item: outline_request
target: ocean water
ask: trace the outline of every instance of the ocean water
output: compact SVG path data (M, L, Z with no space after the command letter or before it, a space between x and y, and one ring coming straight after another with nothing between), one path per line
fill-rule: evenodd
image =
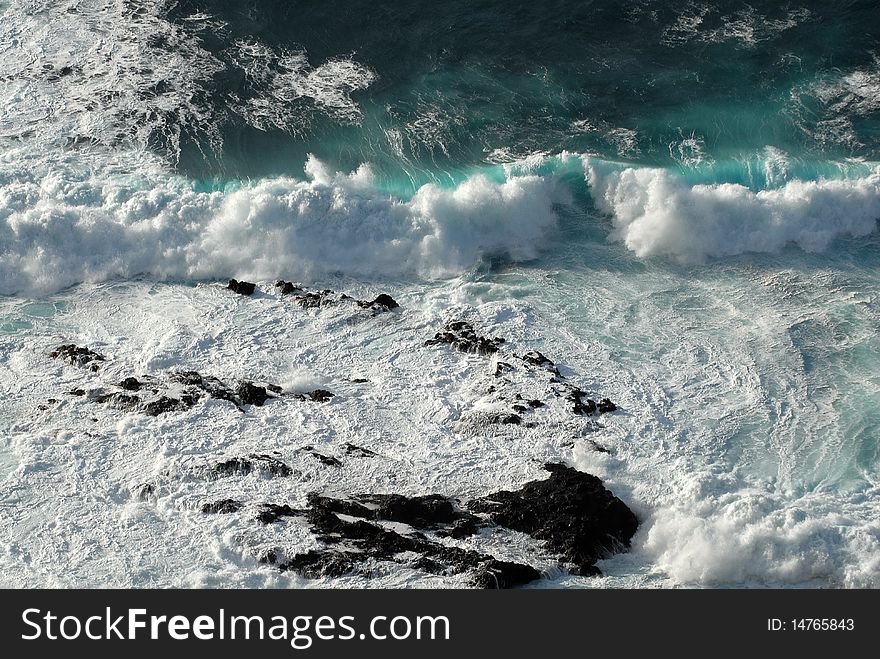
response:
M456 543L544 569L540 587L879 587L880 577L880 11L872 2L445 2L224 2L113 0L8 0L0 3L0 579L4 586L457 586L466 582L389 564L361 574L310 581L257 562L268 547L305 552L317 543L304 525L260 525L247 515L204 515L201 503L224 498L302 505L308 491L434 493L465 499L541 478L543 461L563 461L597 475L642 521L630 551L601 562L602 577L575 577L560 569L526 535L485 533ZM495 361L422 345L447 321L463 317L488 336L505 336L510 354L539 349L587 391L612 398L621 410L596 420L539 409L535 427L472 428L468 414L488 408ZM126 375L150 376L173 369L276 382L292 393L324 386L338 395L326 406L283 399L245 413L217 400L155 418L97 405L65 392L110 386ZM306 311L281 299L272 285L279 277L368 299L387 291L402 305L395 313L370 316L335 307ZM300 473L295 479L204 480L193 475L219 457L276 451ZM61 343L86 345L109 358L98 374L66 365L48 356ZM347 441L378 453L331 470L296 449L308 444L338 456ZM224 290L230 276L257 282L257 294L247 299ZM136 493L145 481L155 488L146 501Z

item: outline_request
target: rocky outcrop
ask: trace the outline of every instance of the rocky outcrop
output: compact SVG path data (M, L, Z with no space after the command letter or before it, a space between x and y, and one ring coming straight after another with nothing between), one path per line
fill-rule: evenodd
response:
M410 497L397 494L370 494L339 498L313 493L307 499L308 506L304 511L285 505L263 504L256 519L266 524L276 523L289 516L304 519L323 546L294 556L277 564L280 570L295 571L309 578L341 576L356 571L367 560L403 563L412 568L435 574L468 574L472 585L484 588L506 588L524 584L541 577L533 566L502 561L491 555L441 543L442 538L462 539L479 533L481 527L492 525L528 534L541 541L548 552L567 564L571 572L588 576L597 574L596 561L627 549L638 526L638 520L626 505L605 488L599 478L560 464L546 464L550 478L529 482L517 491L501 491L472 500L463 508L457 500L436 494Z
M212 472L215 477L243 476L255 472L267 477L285 477L293 474L293 469L279 459L263 454L251 454L246 457L234 457L220 462L214 465Z
M447 344L460 351L474 354L489 355L498 352L500 345L506 341L500 337L490 338L479 336L471 325L465 321L453 321L446 324L443 330L435 334L433 338L426 341L424 345L429 346Z
M229 514L237 512L244 506L241 502L231 499L225 499L214 502L206 503L202 505L201 511L206 514Z
M596 573L595 561L629 548L630 542L638 527L638 520L628 507L604 487L599 478L560 464L548 464L544 467L550 472L550 479L529 482L517 491L502 491L471 501L468 505L469 511L488 514L492 521L501 526L526 533L544 542L548 550L575 566L575 571L586 575Z
M227 286L228 289L235 293L246 296L251 296L255 291L256 284L244 281L239 281L235 279L230 279Z
M52 358L61 360L71 365L86 368L95 372L99 370L100 366L98 362L102 362L107 361L105 357L87 348L77 346L73 344L66 344L58 347L49 354Z
M278 279L275 284L282 296L291 296L294 302L305 309L323 308L333 306L342 303L351 303L361 308L371 310L374 314L394 310L400 306L391 296L385 293L380 294L371 301L358 300L346 294L327 289L319 290L309 290L298 284Z

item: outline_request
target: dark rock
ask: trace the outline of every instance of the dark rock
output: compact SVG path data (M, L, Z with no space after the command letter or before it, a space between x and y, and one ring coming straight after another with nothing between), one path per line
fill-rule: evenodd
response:
M158 416L170 412L183 411L188 409L195 404L190 398L190 403L181 399L172 398L165 396L144 404L142 411L149 416Z
M235 457L219 463L214 466L212 470L215 477L240 476L246 475L256 470L266 476L272 477L276 476L285 477L292 475L293 471L288 465L277 459L264 454L251 454L247 458Z
M67 344L60 346L50 353L51 358L59 359L69 364L80 367L87 367L93 371L97 371L99 366L96 362L101 362L106 361L105 357L87 348L77 346L73 344Z
M278 280L275 284L276 287L280 289L281 295L288 295L302 293L304 289L292 283L282 280Z
M486 415L486 417L488 422L492 424L509 425L520 425L523 419L518 415L513 413L499 412L493 412Z
M255 385L251 382L243 382L236 388L236 394L242 403L251 405L262 406L270 397L266 388Z
M350 443L345 443L344 447L346 454L358 457L374 457L378 454L370 450Z
M476 570L473 576L473 582L477 587L485 589L505 589L529 583L541 578L541 574L534 568L530 566L499 560L493 558Z
M505 362L500 361L496 363L496 368L494 374L495 377L500 377L503 373L513 371L514 367L510 364Z
M559 373L554 363L554 362L538 351L530 351L522 355L521 359L525 362L532 365L541 367L551 371L558 375Z
M137 498L142 501L146 501L155 493L155 488L153 484L147 483L143 483L135 488Z
M369 308L375 311L389 311L400 307L400 305L389 295L383 293L379 295L372 301L357 301L358 305L363 308Z
M594 415L597 411L597 405L595 401L589 398L585 398L586 394L580 388L571 386L567 398L573 405L572 409L573 413L580 415Z
M638 527L638 520L627 506L604 487L599 478L560 464L547 464L546 468L550 473L549 479L529 482L516 492L502 491L473 501L467 506L471 511L489 514L492 521L501 526L526 533L544 542L548 550L583 570L592 567L597 560L629 548L631 539Z
M117 393L99 395L94 398L94 402L101 404L106 404L113 408L125 411L131 411L137 409L140 404L140 398L134 395Z
M219 477L236 476L248 475L253 470L253 463L248 459L239 457L235 457L225 461L218 463L213 467L213 473Z
M270 549L264 553L257 559L259 563L273 565L277 563L278 556L276 551Z
M368 383L369 381L368 379L364 378L355 378L349 381L353 382L351 383L359 384Z
M527 411L531 409L524 405L518 404L512 406L512 409L516 412L522 413Z
M394 494L379 494L358 497L359 501L371 504L375 507L372 515L377 519L405 523L417 529L432 529L444 524L449 524L459 519L462 515L448 498L435 494L422 496L410 497Z
M269 524L274 523L282 517L300 517L305 515L306 511L292 508L288 505L262 504L259 512L257 516L257 520L264 524Z
M117 386L125 390L130 391L138 391L142 388L142 384L137 378L131 377L127 377L121 382Z
M324 577L339 577L351 572L354 568L357 561L356 557L343 552L310 550L312 551L297 555L287 562L278 567L283 571L293 571L307 578L316 579Z
M479 525L475 517L467 516L456 520L451 526L438 531L437 535L441 537L450 537L454 539L461 539L475 535L479 532Z
M255 284L250 282L243 281L239 281L235 279L230 279L227 288L232 291L238 294L248 296L252 295L255 291Z
M426 341L424 345L429 346L443 344L448 344L460 351L477 354L488 355L496 353L504 339L497 337L491 339L477 335L473 327L465 321L454 321L446 324L443 331L437 333L433 338Z
M617 410L618 408L612 401L607 398L604 398L599 401L597 408L599 413L602 414L613 412Z
M70 394L68 395L79 396L85 396L86 394L85 390L77 388L72 390L68 392Z
M316 389L316 390L302 394L295 395L295 398L299 400L309 400L315 402L327 402L336 395L331 392L321 389Z
M316 292L307 292L296 297L295 300L303 309L318 308L332 305L337 301L334 297L334 292L330 290L324 290Z
M224 499L215 502L211 502L203 504L201 510L203 513L210 514L228 514L238 512L242 507L242 503L232 499Z
M320 453L311 446L305 446L302 450L312 455L324 465L329 466L339 467L343 464L337 458Z
M532 408L540 408L545 406L545 404L542 400L532 399L534 400L529 400L527 401L527 405Z
M272 384L266 384L266 389L276 394L280 394L283 392L283 388L280 386Z

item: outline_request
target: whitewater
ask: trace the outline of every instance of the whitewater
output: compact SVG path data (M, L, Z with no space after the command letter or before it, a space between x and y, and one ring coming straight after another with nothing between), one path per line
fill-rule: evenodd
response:
M246 16L227 3L66 0L64 2L0 2L0 583L11 587L450 587L468 585L466 574L432 574L400 561L315 579L279 570L264 557L271 552L292 556L322 546L305 523L259 524L252 516L259 504L303 506L314 491L336 497L361 493L440 494L463 502L545 477L543 464L558 461L599 477L637 515L640 525L630 548L598 562L601 576L576 576L550 557L533 537L507 528L442 541L535 567L542 577L527 587L880 587L880 93L877 58L868 47L832 66L810 60L800 44L819 37L827 10L812 5L791 9L724 3L672 9L660 2L564 9L557 17L487 11L492 21L545 46L535 63L513 61L510 51L472 55L467 38L429 50L445 18L428 11L394 16L414 31L399 38L427 45L424 70L378 55L387 51L382 21L363 27L310 7L291 17L282 2ZM94 402L128 376L159 382L167 373L197 371L224 380L277 384L283 393L245 411L218 399L202 399L186 411L151 416ZM493 390L504 380L526 399L547 395L543 374L519 368L497 377L529 350L553 359L562 375L598 400L608 396L619 409L603 416L575 416L553 399L512 425L486 423L512 402ZM303 308L281 294L276 279L368 300L391 294L400 308L373 314L350 303ZM505 337L497 355L474 355L424 344L449 322L465 320L486 337ZM277 456L297 474L282 479L256 471L229 479L203 478L217 460L256 454ZM763 55L775 89L758 86L759 99L732 97L724 66ZM338 21L338 43L289 37L271 25ZM65 343L86 346L106 358L96 372L54 359L51 353ZM640 30L656 53L608 47L597 36L610 29ZM880 15L862 2L839 9L841 22L880 27ZM590 51L553 40L554 30L591 33ZM671 114L668 101L651 98L664 85L692 96ZM236 514L204 514L204 503L229 499L244 503ZM470 9L454 3L449 19L468 38ZM236 295L226 287L230 277L256 283L253 295ZM640 91L634 99L604 76L609 69ZM316 404L296 397L328 389L333 398ZM617 90L618 112L595 90ZM694 71L681 63L682 53L698 52ZM421 62L417 45L406 45L412 62Z

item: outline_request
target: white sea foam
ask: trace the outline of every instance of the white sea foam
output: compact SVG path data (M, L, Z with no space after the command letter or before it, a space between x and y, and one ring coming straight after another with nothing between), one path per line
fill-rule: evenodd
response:
M426 184L408 201L397 200L375 189L368 165L350 174L334 173L313 157L306 163L307 182L290 179L264 180L229 192L197 193L187 181L165 178L138 181L82 178L61 172L0 184L0 293L52 291L76 282L149 274L160 278L195 279L233 276L259 279L277 276L306 278L334 271L359 275L405 273L439 277L468 270L484 255L500 255L516 260L533 259L558 222L552 205L567 198L550 177L518 176L496 183L479 174L450 190Z
M755 191L737 183L692 185L684 178L662 169L610 167L596 161L586 160L587 177L598 207L613 217L615 236L640 257L660 255L691 261L734 255L746 252L776 252L792 242L808 251L821 251L839 236L865 236L875 231L880 213L880 168L867 176L850 180L790 180L779 188Z

